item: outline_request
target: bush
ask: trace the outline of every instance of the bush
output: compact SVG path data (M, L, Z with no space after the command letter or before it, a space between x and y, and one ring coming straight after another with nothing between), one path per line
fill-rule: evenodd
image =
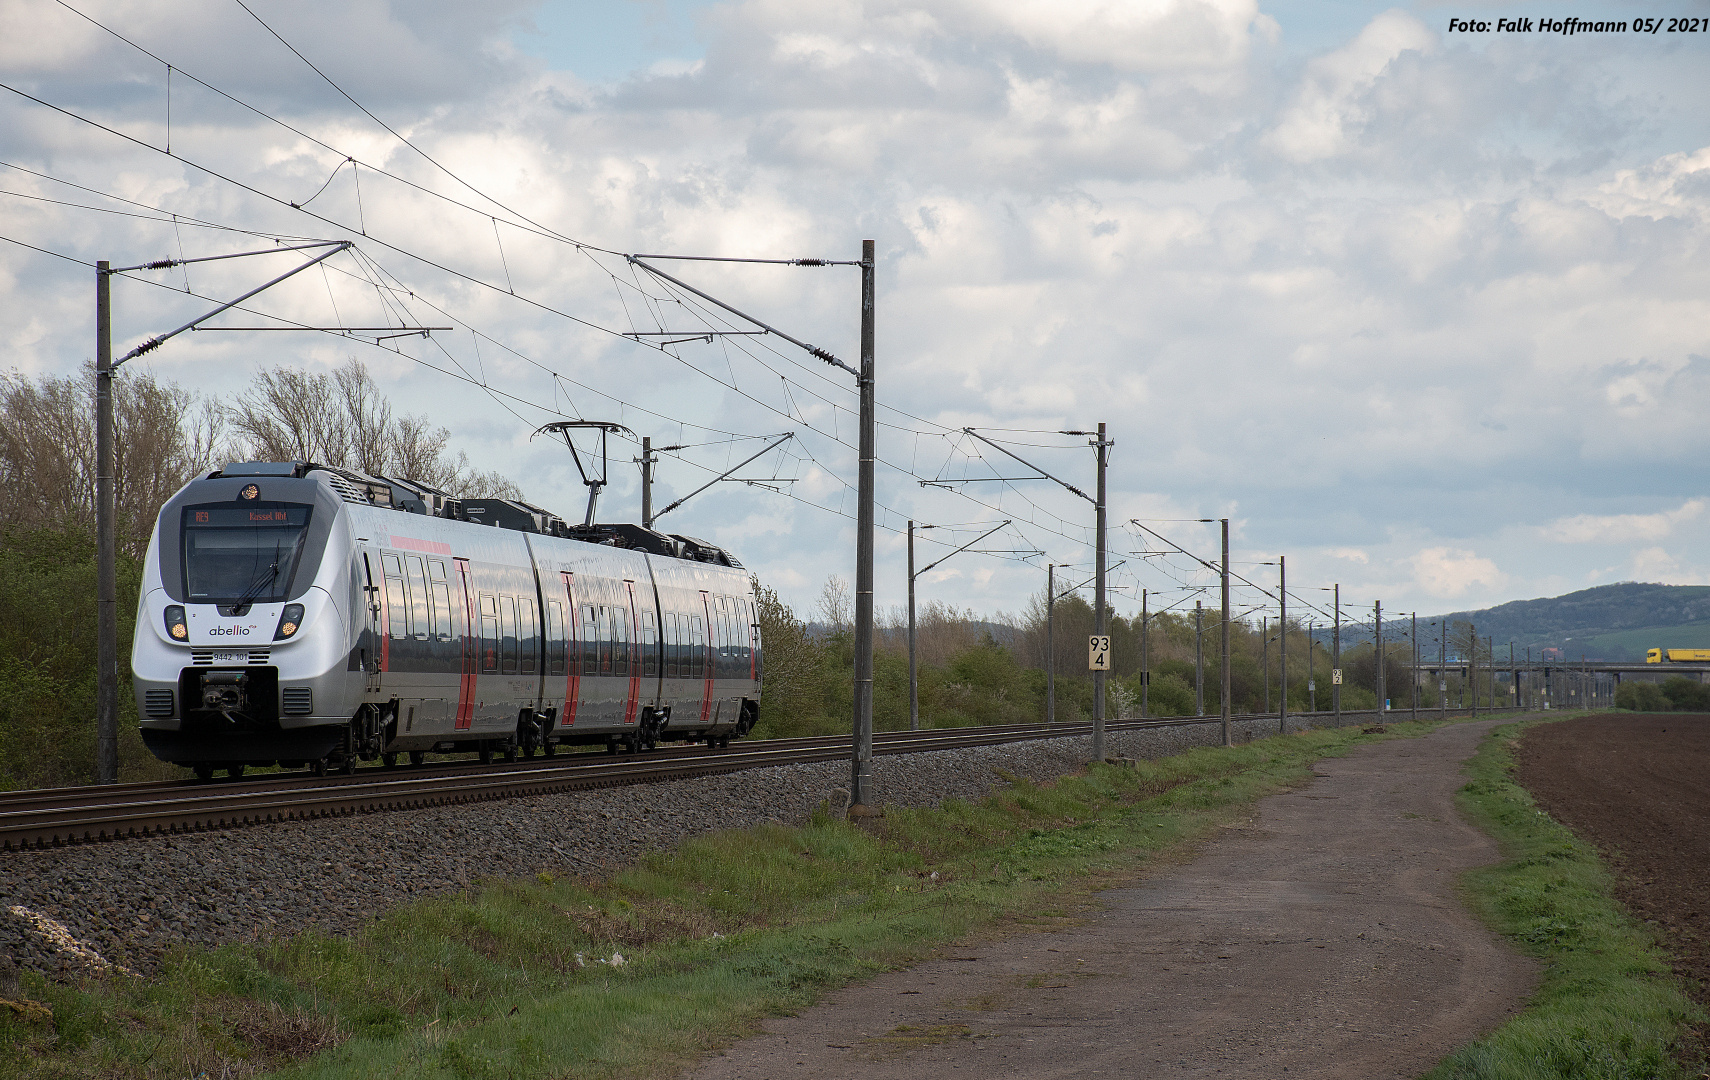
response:
M1671 703L1661 687L1654 683L1643 681L1624 681L1618 686L1615 697L1616 707L1641 712L1652 712L1667 711L1671 709Z
M0 536L0 790L84 784L94 781L96 680L95 593L96 580L93 536L81 531L12 529ZM117 565L120 779L128 781L183 775L183 771L156 761L141 744L128 664L140 578L141 561L121 554Z
M1669 678L1661 685L1661 692L1676 711L1710 712L1710 687L1693 678L1677 675Z

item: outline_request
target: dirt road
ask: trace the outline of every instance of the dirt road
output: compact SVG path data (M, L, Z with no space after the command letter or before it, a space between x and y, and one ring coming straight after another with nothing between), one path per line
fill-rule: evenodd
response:
M1498 858L1494 844L1459 819L1451 805L1461 765L1495 721L1450 726L1422 739L1386 741L1322 763L1309 786L1261 801L1252 819L1207 845L1197 859L1104 895L1106 906L1070 930L1028 933L969 948L843 991L802 1015L767 1022L763 1033L711 1058L690 1075L697 1080L769 1078L1074 1077L1415 1077L1455 1048L1494 1028L1522 1005L1535 979L1532 964L1507 950L1461 907L1454 892L1458 873Z

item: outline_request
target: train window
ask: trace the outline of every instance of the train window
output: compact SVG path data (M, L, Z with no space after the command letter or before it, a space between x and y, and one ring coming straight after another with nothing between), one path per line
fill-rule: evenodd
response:
M612 632L610 608L604 605L596 607L598 619L599 661L599 674L609 677L612 673Z
M655 614L650 610L642 610L641 615L640 642L642 654L642 675L651 677L658 675L658 643L655 625Z
M499 597L499 606L502 634L501 654L504 674L516 674L518 670L518 622L516 597Z
M727 597L720 597L718 614L720 646L719 655L727 667L735 653L736 638L734 632L734 623L731 600Z
M689 642L689 677L698 678L705 678L705 643L703 635L703 623L701 615L692 615L690 619Z
M670 679L678 676L678 650L680 639L678 627L678 616L673 613L667 612L662 615L664 646L664 675Z
M430 599L427 587L423 560L417 556L410 556L406 558L412 606L412 618L411 622L412 636L419 640L425 641L430 639L432 628L432 621L430 611Z
M407 623L408 608L403 578L389 576L385 578L387 597L388 635L394 639L404 639L410 635Z
M672 616L673 630L673 647L672 651L675 676L686 678L690 677L690 661L687 644L688 638L688 620L686 615L678 614Z
M595 606L584 604L583 609L583 658L582 671L584 675L593 676L600 674L600 641L599 626Z
M450 642L452 637L452 617L448 585L442 581L433 583L431 587L434 600L434 640L441 642Z
M447 580L445 567L443 562L435 560L429 561L429 580L442 582Z
M532 674L536 671L536 660L539 650L539 644L536 632L536 616L534 600L525 598L519 601L519 632L521 655L521 673Z
M382 554L382 562L385 576L392 577L402 577L402 570L399 556L392 554Z
M613 675L618 676L627 676L629 670L630 632L629 618L627 608L616 607L612 609L613 629Z
M499 628L498 608L494 597L488 594L481 594L479 598L480 616L480 643L482 663L481 667L484 672L499 672L499 657L498 650Z
M548 601L545 610L548 659L548 675L564 675L566 670L566 652L565 629L562 605L555 601Z

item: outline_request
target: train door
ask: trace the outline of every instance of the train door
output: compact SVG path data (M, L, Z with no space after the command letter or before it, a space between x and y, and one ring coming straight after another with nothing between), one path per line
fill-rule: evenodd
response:
M381 630L381 588L376 580L379 576L374 565L375 555L365 548L362 553L364 580L363 588L364 602L367 612L367 628L361 654L361 662L365 677L365 694L379 693L381 689L382 654L385 648L385 640Z
M625 594L628 598L628 615L623 620L628 640L623 646L629 657L629 673L623 723L632 724L636 721L640 693L641 669L640 657L636 655L636 646L640 639L634 581L625 579Z
M703 589L700 593L701 607L704 616L705 636L702 635L703 615L696 615L692 617L690 635L692 652L697 673L704 673L701 682L700 723L710 723L716 671L714 660L716 655L713 645L713 628L714 624L709 594Z
M464 616L462 627L459 690L455 724L455 730L466 730L471 727L476 689L476 633L478 624L475 617L469 578L469 561L458 557L455 561L457 582Z
M563 642L565 681L563 702L559 716L559 727L569 727L575 725L581 693L581 658L578 646L578 621L572 572L560 572L563 589L563 603L568 614L564 621L564 638Z

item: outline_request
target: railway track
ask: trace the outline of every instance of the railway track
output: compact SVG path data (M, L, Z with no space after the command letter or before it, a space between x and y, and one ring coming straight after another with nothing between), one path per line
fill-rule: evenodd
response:
M364 767L349 775L317 777L305 772L266 774L239 780L175 781L0 792L0 849L9 851L312 818L407 809L709 776L765 767L848 759L849 735L823 737L754 741L721 751L695 746L627 756L580 753L475 767L461 763L428 764L417 767ZM1091 724L1022 725L874 733L874 756L1091 735ZM1216 716L1106 722L1109 733L1221 722ZM1361 723L1377 716L1374 712L1343 711L1343 723ZM1235 721L1275 719L1274 714L1232 716Z

